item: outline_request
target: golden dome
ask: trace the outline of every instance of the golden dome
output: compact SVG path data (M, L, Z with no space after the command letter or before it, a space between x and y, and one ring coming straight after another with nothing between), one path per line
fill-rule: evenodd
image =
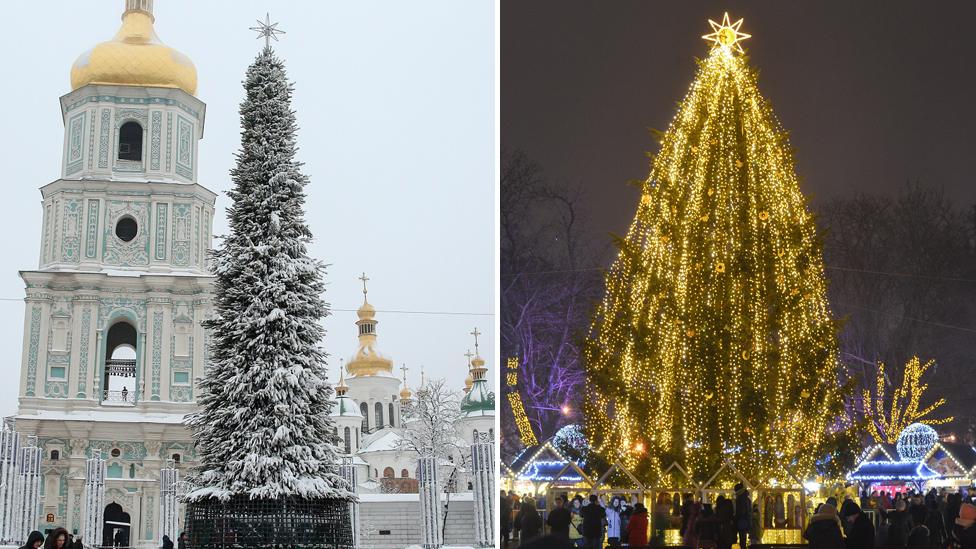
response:
M464 391L466 394L472 388L473 384L473 377L471 373L469 372L464 381L465 388Z
M399 395L402 401L403 400L408 400L412 397L412 393L408 387L404 386L403 389L400 390Z
M197 87L197 73L194 64L187 56L163 44L156 34L153 26L152 3L145 0L127 0L121 28L112 40L100 43L77 59L71 69L71 86L73 90L89 84L107 84L177 88L194 95Z
M376 310L374 306L373 306L364 299L363 305L357 310L357 315L360 320L364 320L371 319L375 316Z

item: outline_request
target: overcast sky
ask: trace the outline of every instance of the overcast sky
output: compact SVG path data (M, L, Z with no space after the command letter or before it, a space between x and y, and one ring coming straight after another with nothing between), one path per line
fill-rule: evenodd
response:
M284 59L295 88L294 103L299 123L299 154L309 178L307 213L315 239L311 254L329 263L326 299L336 311L326 322L331 379L336 377L339 357L348 358L356 349L355 309L362 303L360 272L370 276L370 300L377 309L379 348L399 365L406 362L413 387L418 384L421 364L429 376L444 377L459 388L466 374L464 352L474 345L469 333L476 325L482 333L482 355L490 360L494 347L494 97L494 8L490 0L385 2L357 1L155 0L156 30L162 41L188 55L198 68L198 98L207 103L206 127L199 153L199 183L219 194L214 232L224 234L230 169L239 143L238 107L243 75L262 45L249 28L268 11L286 33L274 47ZM96 43L110 39L119 27L123 0L64 0L60 2L10 3L4 15L11 22L0 40L8 54L0 102L7 107L0 142L4 157L6 198L0 202L0 251L4 260L0 278L0 345L7 355L0 370L8 380L20 379L25 289L17 271L38 267L41 217L39 187L59 177L64 129L57 98L69 91L69 69L77 57ZM0 384L0 415L15 413L18 383ZM465 314L407 314L387 311L461 312Z

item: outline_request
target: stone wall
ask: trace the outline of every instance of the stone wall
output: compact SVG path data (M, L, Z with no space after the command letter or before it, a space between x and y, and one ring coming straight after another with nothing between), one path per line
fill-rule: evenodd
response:
M419 518L420 509L418 494L360 494L360 511L361 547L371 549L402 549L408 546L418 544L421 538L421 522ZM474 545L474 523L472 493L451 494L451 497L444 540L446 545ZM446 496L442 495L442 504L447 502Z

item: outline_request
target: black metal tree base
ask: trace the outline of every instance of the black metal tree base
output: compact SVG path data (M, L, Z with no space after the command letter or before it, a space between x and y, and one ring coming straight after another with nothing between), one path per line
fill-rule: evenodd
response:
M186 530L189 549L247 549L251 548L274 549L353 549L351 520L348 501L327 499L306 499L295 497L276 499L251 499L244 494L225 501L213 499L186 503Z

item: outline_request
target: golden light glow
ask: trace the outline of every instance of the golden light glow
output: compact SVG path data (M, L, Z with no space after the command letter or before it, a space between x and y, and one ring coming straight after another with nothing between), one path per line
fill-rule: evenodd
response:
M758 483L795 474L807 477L841 428L848 426L838 379L836 325L828 306L821 245L816 227L800 191L788 138L757 86L756 77L743 56L729 55L748 35L739 32L742 21L730 22L727 13L721 24L711 22L715 33L704 37L715 42L661 141L632 223L620 245L621 251L606 276L605 296L596 313L584 350L588 381L593 393L584 402L585 433L594 450L611 462L618 458L630 469L651 477L676 460L694 477L705 480L726 457L749 479ZM792 472L782 468L789 461Z
M923 365L917 357L913 357L905 366L901 385L892 395L890 403L886 403L885 390L887 380L884 363L879 363L874 398L867 388L863 390L863 405L865 418L868 424L868 430L877 443L896 443L901 432L912 423L920 423L930 425L940 425L952 421L954 417L935 419L925 417L946 403L946 398L941 398L926 408L919 410L921 398L929 384L921 382L922 375L934 364L934 360L930 360Z
M702 36L702 38L713 43L712 48L723 48L727 51L736 51L739 53L745 53L740 44L741 41L751 38L750 34L738 32L744 20L740 18L737 22L731 23L729 13L725 11L721 24L710 19L708 21L714 32Z
M525 412L524 406L517 388L519 361L517 356L507 358L506 365L507 369L506 376L509 389L508 398L515 422L518 429L520 438L524 446L528 447L538 445L538 440L535 436L530 422Z

